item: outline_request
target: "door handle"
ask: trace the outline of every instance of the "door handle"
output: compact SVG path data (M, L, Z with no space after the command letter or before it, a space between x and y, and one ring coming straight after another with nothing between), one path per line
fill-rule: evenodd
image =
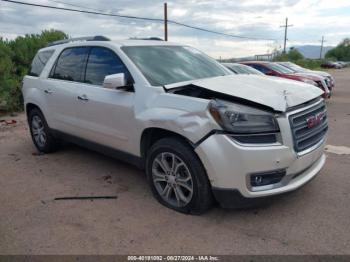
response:
M52 94L53 93L50 89L46 89L43 91L47 94Z
M77 97L79 100L85 101L88 101L89 99L88 98L85 94Z

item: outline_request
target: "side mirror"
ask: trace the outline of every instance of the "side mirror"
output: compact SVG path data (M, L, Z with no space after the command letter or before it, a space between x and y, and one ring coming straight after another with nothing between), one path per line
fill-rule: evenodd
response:
M127 84L126 78L124 73L117 73L119 74L106 75L104 80L103 85L104 88L115 89L123 89Z
M275 73L273 71L269 71L265 73L267 74L265 75L274 76L275 76Z

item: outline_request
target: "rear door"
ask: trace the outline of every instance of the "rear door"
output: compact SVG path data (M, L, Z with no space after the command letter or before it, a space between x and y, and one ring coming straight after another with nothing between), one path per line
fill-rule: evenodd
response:
M135 129L134 104L135 94L133 90L129 91L110 89L102 87L105 76L113 74L122 73L132 82L131 76L127 69L121 60L113 50L103 47L92 47L88 57L85 73L84 84L80 85L79 91L79 95L82 99L79 100L77 106L77 116L79 120L80 136L90 141L125 151L130 153L130 139Z
M76 110L79 87L82 84L85 66L86 61L89 49L88 47L70 47L72 48L67 48L62 51L57 60L44 84L45 88L44 92L46 93L48 105L52 119L53 117L54 128L62 132L73 135L78 135L78 127L77 114Z
M35 56L32 62L28 75L25 76L23 80L23 86L22 91L23 93L24 103L33 103L38 105L41 109L44 114L47 121L51 128L51 115L49 110L46 105L47 105L47 97L45 92L46 88L45 83L46 85L46 79L44 71L45 71L45 67L48 62L56 50L52 49L51 50L39 51Z

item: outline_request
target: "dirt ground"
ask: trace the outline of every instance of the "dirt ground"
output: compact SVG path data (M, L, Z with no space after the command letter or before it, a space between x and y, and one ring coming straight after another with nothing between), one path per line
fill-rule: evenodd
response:
M226 210L216 206L203 216L190 216L177 213L160 205L152 196L143 173L134 167L111 158L74 146L68 146L56 153L47 155L37 155L30 138L24 114L14 117L1 117L0 119L15 119L18 123L6 126L0 123L0 254L254 254L350 254L350 154L327 152L327 163L319 176L300 190L290 195L280 197L268 206L263 208L246 210ZM332 146L341 146L350 147L350 69L332 71L337 81L334 95L328 103L330 130L328 144ZM94 200L70 200L54 201L55 197L80 196L91 196L116 195L118 199Z

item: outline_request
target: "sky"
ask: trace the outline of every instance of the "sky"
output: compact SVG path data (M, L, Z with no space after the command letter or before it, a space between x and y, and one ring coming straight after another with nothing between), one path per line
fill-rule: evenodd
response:
M193 46L216 58L242 57L268 53L275 49L283 47L284 28L279 27L284 24L286 16L293 26L288 28L288 41L287 46L306 45L320 45L320 39L324 36L326 41L325 45L336 45L343 39L350 36L350 0L208 0L173 0L168 2L168 19L224 33L271 40L245 40L203 32L175 25L169 23L169 41ZM46 29L56 29L64 31L71 37L98 35L104 35L114 40L125 39L132 37L164 37L164 28L163 23L157 23L77 13L18 5L6 2L0 1L0 37L12 39L23 34L38 33ZM65 7L86 10L98 10L108 13L156 18L163 18L163 1L153 0L34 0L18 0L20 1L60 7Z

